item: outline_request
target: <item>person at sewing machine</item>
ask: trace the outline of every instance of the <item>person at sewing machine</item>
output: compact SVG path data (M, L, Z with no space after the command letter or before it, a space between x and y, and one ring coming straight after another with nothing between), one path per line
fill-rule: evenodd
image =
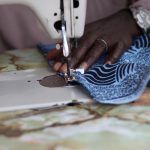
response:
M99 0L88 0L86 25L84 34L79 41L78 48L72 49L70 67L73 68L82 68L86 70L102 55L104 51L108 51L108 55L104 62L107 64L111 64L116 62L131 45L133 36L137 36L142 34L144 32L148 32L150 25L150 1L148 0ZM20 48L35 47L39 43L50 43L53 41L49 37L37 18L30 9L21 6L0 6L0 19L4 21L0 21L0 47L1 51L3 50ZM57 57L57 60L53 67L55 71L66 72L67 64L62 61L63 56L57 53L53 53L48 57L53 58ZM53 56L57 54L60 56Z

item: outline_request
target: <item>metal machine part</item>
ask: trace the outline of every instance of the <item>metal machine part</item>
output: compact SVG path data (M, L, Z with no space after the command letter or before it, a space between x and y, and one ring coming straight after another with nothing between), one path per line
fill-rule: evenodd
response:
M65 75L66 82L68 83L73 80L72 74L71 73L71 69L69 64L70 60L69 55L71 51L72 46L73 47L77 47L77 44L74 42L70 42L73 41L78 41L74 39L76 39L76 37L72 37L74 38L71 40L68 38L67 37L67 25L66 27L67 21L65 19L65 3L64 3L65 1L64 0L60 0L60 4L61 16L61 29L62 33L63 45L63 54L65 58L66 56L67 69L67 73ZM69 4L71 4L70 6L71 10L76 9L74 8L79 7L79 0L74 0L69 2L72 2ZM72 15L71 13L71 18L73 15L73 11L71 11ZM78 19L79 18L77 15L75 19ZM74 25L75 24L72 24L72 28ZM74 21L75 20L71 21L74 22ZM73 19L72 17L71 20ZM73 31L72 32L73 34Z

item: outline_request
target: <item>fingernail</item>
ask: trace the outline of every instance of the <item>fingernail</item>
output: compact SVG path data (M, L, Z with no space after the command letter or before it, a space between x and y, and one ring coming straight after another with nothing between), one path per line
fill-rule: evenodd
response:
M84 64L83 62L80 66L81 69L87 70L88 68L88 64L84 62Z
M59 71L60 67L61 69L62 63L60 62L56 62L58 63L55 63L53 67L54 71Z
M111 65L113 63L110 61L106 61L105 64L107 65Z

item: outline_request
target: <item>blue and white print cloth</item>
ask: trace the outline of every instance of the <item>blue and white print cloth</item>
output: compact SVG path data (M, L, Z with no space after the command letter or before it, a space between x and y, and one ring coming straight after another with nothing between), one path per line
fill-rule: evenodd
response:
M104 61L106 55L102 56L85 74L82 74L78 72L75 75L76 80L84 87L85 87L92 97L94 99L98 102L102 103L111 104L122 104L131 102L137 100L142 94L150 78L150 34L146 34L139 37L134 40L133 44L116 64L108 65L103 65ZM39 44L38 47L45 54L46 54L52 50L56 45L54 44L51 45ZM49 60L50 64L51 60Z
M139 37L134 40L133 44L116 64L108 65L103 65L103 62L105 57L101 57L97 62L97 63L92 66L85 74L82 74L78 72L75 75L76 80L83 86L85 87L92 97L94 99L98 102L102 103L111 104L122 104L131 102L137 100L141 95L143 92L150 78L150 34L146 34Z

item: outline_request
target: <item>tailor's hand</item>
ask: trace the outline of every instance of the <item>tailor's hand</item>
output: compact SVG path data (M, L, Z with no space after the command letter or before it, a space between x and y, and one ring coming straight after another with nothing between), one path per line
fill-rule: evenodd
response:
M108 53L107 57L105 61L106 64L111 64L116 62L131 45L133 36L136 36L141 34L141 30L136 23L130 11L131 10L123 10L107 18L98 21L91 24L87 25L85 32L83 36L79 41L79 46L77 49L73 49L72 51L70 67L74 69L77 68L83 68L86 70L94 63L97 61L106 49L106 44L107 42L108 49ZM66 64L64 64L60 61L54 65L54 70L59 71L66 72Z

